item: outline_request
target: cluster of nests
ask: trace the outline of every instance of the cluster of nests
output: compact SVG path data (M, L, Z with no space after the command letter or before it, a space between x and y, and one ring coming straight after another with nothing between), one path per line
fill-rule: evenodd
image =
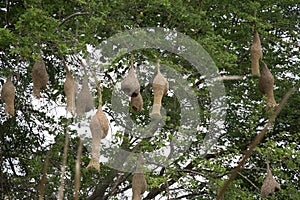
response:
M254 31L253 42L251 48L250 55L251 53L251 71L253 76L258 76L259 78L258 88L260 92L265 95L266 99L266 110L276 109L278 105L277 104L275 100L273 90L274 82L274 78L272 74L267 66L267 64L262 60L263 56L262 48L261 43L258 32L256 30ZM260 74L260 62L262 63L261 72Z
M64 59L63 60L64 67L66 74L66 78L64 84L64 91L66 98L66 111L80 116L94 108L94 100L88 84L88 77L84 76L82 83L81 91L77 94L78 86ZM98 97L99 104L96 112L92 118L89 124L92 136L92 154L91 159L86 169L93 168L100 172L100 150L101 140L107 136L109 128L109 123L107 118L102 109L102 97L100 85L97 85ZM140 85L132 62L127 75L121 83L121 88L124 92L124 93L130 97L130 105L133 111L140 112L143 107L143 99L140 90ZM154 95L154 102L152 111L150 115L153 118L158 119L162 117L160 112L163 95L167 93L169 86L168 82L161 73L158 65L157 73L152 84ZM41 91L46 88L49 78L44 61L41 56L32 67L33 94L37 99L41 99ZM15 94L15 87L12 81L13 73L11 73L3 85L1 92L1 97L5 105L5 112L13 116L15 112L14 106ZM133 200L137 200L140 199L140 195L145 192L147 185L145 177L141 167L144 161L142 157L140 156L137 162L137 167L132 180Z
M274 82L274 78L272 74L264 61L262 60L263 56L262 48L261 43L258 32L256 30L254 31L253 42L250 50L251 58L251 71L253 76L257 76L259 77L258 88L261 93L266 96L266 109L267 111L271 110L276 109L278 105L277 104L275 100L273 90ZM261 188L261 197L265 198L266 197L275 193L275 191L280 190L280 185L274 178L272 174L269 166L269 162L267 162L267 175L265 179ZM260 69L260 62L262 63L261 70Z
M267 66L265 62L262 61L263 56L261 44L258 32L254 31L253 43L251 47L251 67L252 75L259 76L258 88L266 97L266 109L269 110L277 107L273 92L274 78ZM77 84L66 64L67 63L63 60L64 66L66 73L66 79L64 83L64 90L66 97L66 110L71 113L75 113L80 116L94 108L93 98L90 92L87 75L84 77L81 90L77 95ZM101 140L107 136L109 128L109 123L102 109L102 96L100 86L97 86L99 101L99 105L97 111L90 121L90 128L92 135L92 157L87 167L88 168L93 168L99 171L100 167L99 161L100 157L100 146ZM143 99L140 90L140 85L132 62L127 75L121 83L121 88L130 98L130 105L133 111L140 112L143 107ZM161 119L161 114L160 112L162 104L162 99L169 89L169 84L165 77L161 74L159 62L158 61L157 73L153 80L152 87L154 95L154 101L150 117L154 119ZM35 63L32 69L33 93L36 98L40 98L41 97L40 93L47 85L49 79L43 59L39 58ZM13 116L15 111L14 109L15 89L12 79L13 72L8 77L2 88L1 97L5 105L5 112ZM144 193L147 185L146 180L141 168L143 161L142 157L140 156L137 162L136 172L133 176L132 182L133 200L140 200L140 195ZM275 192L275 190L280 189L280 185L275 180L267 163L267 175L261 189L261 196L266 197ZM262 63L261 72L260 71L260 62Z
M124 92L124 93L130 97L130 103L131 107L134 111L139 112L142 110L143 105L143 101L142 97L140 93L140 85L133 65L131 62L131 65L127 75L121 83L121 88ZM161 74L160 69L160 65L158 61L157 72L157 73L153 80L152 84L152 88L154 93L154 104L153 102L152 112L150 113L150 117L154 119L159 119L162 117L160 112L162 104L162 99L169 89L169 84L166 78Z
M39 58L35 63L32 69L33 90L33 94L38 98L40 98L40 91L45 88L48 82L49 78L46 69L45 64L42 58ZM5 112L12 116L14 116L15 112L14 104L15 96L15 87L12 81L12 78L14 74L15 73L11 72L3 86L1 92L1 97L3 101L5 104Z

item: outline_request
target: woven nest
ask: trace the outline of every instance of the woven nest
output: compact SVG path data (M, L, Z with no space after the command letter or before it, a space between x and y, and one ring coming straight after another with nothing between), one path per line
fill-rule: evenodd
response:
M154 92L158 91L160 92L161 90L163 95L166 94L169 89L169 84L167 80L160 72L159 70L153 81L152 86Z
M68 69L66 72L66 79L64 83L64 90L66 97L66 103L67 105L66 110L71 113L74 113L76 109L75 100L77 89L77 85L75 79L74 79Z
M125 93L127 95L131 97L135 97L136 96L140 93L140 86L139 82L137 78L137 76L133 67L130 67L129 71L127 75L121 83L121 88Z
M136 170L133 176L132 181L132 191L133 193L132 200L140 200L141 198L140 196L145 192L147 188L147 184L146 179L143 172L142 171L141 165L143 162L143 160L140 154L139 160L138 158Z
M252 75L256 76L260 76L259 64L259 60L262 59L263 56L261 44L258 32L256 31L255 31L253 39L253 44L252 44L250 53L251 55L251 67Z
M277 104L275 100L273 90L274 82L274 78L272 74L265 63L263 62L261 75L259 79L258 87L260 91L261 92L266 96L267 110L268 110L274 107L276 108L277 106Z
M93 109L94 107L93 97L90 91L90 89L88 83L88 78L86 77L84 77L81 90L78 94L76 104L76 111L79 116L84 114L84 113L89 111Z
M14 114L14 105L15 93L15 89L14 85L11 80L11 74L7 79L5 83L3 85L1 92L1 97L3 101L5 104L5 112L13 116Z
M108 120L106 116L102 110L102 106L100 104L96 113L90 122L90 128L92 135L92 157L87 167L87 169L89 168L93 168L97 170L98 171L100 171L100 155L101 139L105 138L107 136L109 128L109 124Z
M143 104L143 99L140 93L135 97L131 97L131 101L130 104L132 109L136 112L140 112L142 110Z
M167 92L169 88L169 84L165 77L161 74L159 70L153 81L152 86L154 94L154 101L151 114L150 115L151 118L156 119L160 119L161 117L160 109L161 109L163 94L164 96Z
M33 95L34 93L35 97L40 98L40 91L45 88L48 82L49 78L48 74L46 70L45 64L42 58L39 58L35 63L32 70L33 90Z
M269 164L267 164L267 175L265 179L261 188L261 197L263 197L264 198L270 196L268 195L272 195L277 191L281 189L280 186L280 185L274 178L269 167Z

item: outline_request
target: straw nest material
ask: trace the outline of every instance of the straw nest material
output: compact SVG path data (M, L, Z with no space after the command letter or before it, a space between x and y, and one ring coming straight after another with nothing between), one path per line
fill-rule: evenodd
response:
M161 114L160 111L162 103L162 98L167 92L169 88L169 84L167 80L161 73L158 65L158 70L157 74L154 79L152 84L152 88L154 93L154 102L151 114L150 115L151 119L152 118L158 119L161 118Z
M256 31L254 32L253 43L251 47L251 53L250 51L251 57L251 67L252 75L256 76L260 76L259 64L259 60L262 59L263 56L261 44L258 32Z
M268 162L267 164L267 175L265 179L261 188L261 197L265 198L266 197L270 195L272 195L277 191L281 189L280 186L280 185L274 178L272 174Z
M141 199L141 195L146 191L147 185L146 179L145 177L141 166L144 162L143 157L140 155L138 160L137 163L136 169L132 179L132 194L133 192L132 200L139 200Z
M3 85L1 92L1 97L3 101L5 104L5 112L12 116L14 115L14 105L15 93L15 89L14 85L11 80L12 74L10 74L7 79L5 83Z
M32 70L33 90L33 94L34 94L36 98L40 98L40 91L45 88L48 82L49 78L48 74L46 70L45 64L42 58L39 58L35 63Z
M76 109L75 100L77 89L77 84L75 80L72 76L69 70L65 64L66 75L66 79L64 83L64 90L66 97L66 103L67 105L66 110L71 113L74 113Z
M109 128L109 123L107 118L105 114L102 109L102 99L100 89L98 89L99 97L99 104L98 109L96 113L93 117L90 122L90 128L92 135L92 157L86 169L90 168L94 168L98 171L100 171L100 155L101 139L105 138L107 136Z
M277 104L275 100L273 90L274 82L274 78L272 74L265 63L263 62L262 68L262 72L260 77L258 87L261 92L266 96L266 105L267 103L266 109L269 110L272 108L276 108L277 106Z
M135 97L131 97L131 102L130 104L132 109L136 112L140 112L142 110L143 104L143 99L140 93Z
M136 97L140 92L140 85L136 74L133 66L131 66L127 75L121 83L121 88L125 93L127 95L131 97Z
M84 77L81 90L78 95L77 97L76 106L76 111L78 116L82 115L86 112L87 112L93 109L94 105L93 101L93 97L90 91L90 89L88 83L88 78L86 77Z

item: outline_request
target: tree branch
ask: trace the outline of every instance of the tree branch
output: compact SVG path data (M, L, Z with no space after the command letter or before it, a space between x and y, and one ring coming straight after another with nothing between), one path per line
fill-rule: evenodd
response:
M145 200L150 199L148 200L153 199L159 194L163 191L165 191L168 184L168 187L169 186L173 185L175 182L176 184L176 182L175 178L171 178L168 182L168 183L166 186L166 184L161 185L159 188L153 188L144 199ZM183 169L187 170L191 170L194 166L192 162L190 163ZM179 178L180 177L184 174L180 172L178 174Z
M69 130L67 127L65 135L65 143L63 155L63 160L61 168L61 175L60 180L61 182L59 187L57 199L60 200L62 200L64 197L65 178L65 174L67 162L68 149L69 145Z
M239 172L243 167L245 165L246 161L251 155L256 146L259 144L264 137L267 132L269 128L275 120L278 115L281 111L283 107L286 102L296 89L294 88L292 88L286 93L284 97L280 103L278 107L275 111L271 116L263 129L255 138L250 145L244 155L244 156L236 168L233 169L229 178L225 183L219 192L217 196L216 200L222 200L226 190L230 185L231 183L236 177Z
M245 176L243 175L239 172L238 173L239 175L246 180L254 187L259 191L260 191L260 188L255 185L252 181Z
M69 20L74 17L82 15L87 15L90 13L86 12L78 12L74 13L70 15L63 20L62 21L58 26L59 28L61 26Z

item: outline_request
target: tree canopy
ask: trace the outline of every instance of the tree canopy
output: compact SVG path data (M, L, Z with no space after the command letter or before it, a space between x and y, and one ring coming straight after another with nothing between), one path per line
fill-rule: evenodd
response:
M255 149L241 170L225 192L223 199L260 199L260 190L267 173L266 169L268 161L273 175L282 188L268 199L300 199L300 144L300 97L299 92L300 4L293 0L279 1L223 1L209 0L205 1L161 0L146 1L130 0L109 1L83 0L62 1L38 0L8 0L0 2L0 79L2 89L10 73L13 72L12 81L15 87L15 115L11 116L5 113L3 97L0 101L0 193L1 199L38 199L41 192L40 186L45 184L44 199L56 199L59 191L61 170L66 134L70 135L64 180L64 199L73 199L74 193L77 151L81 141L79 133L90 119L61 114L65 110L66 102L64 91L65 70L64 60L81 88L85 70L89 73L90 82L90 86L94 99L94 111L98 108L97 85L99 81L102 89L103 109L111 124L108 142L103 143L101 155L108 157L112 156L122 163L127 159L114 154L113 149L122 149L128 152L145 154L145 165L152 168L144 171L148 186L141 199L214 199L256 136L261 132L274 110L266 111L265 97L258 89L259 78L251 75L250 49L255 29L259 33L263 54L263 60L267 65L275 79L274 90L275 99L279 104L291 87L296 90L289 98L265 136ZM133 51L121 53L108 65L91 67L88 59L91 55L102 54L96 51L100 44L110 41L113 45L102 50L111 52L120 46L119 41L109 39L115 36L123 36L133 30L144 30L148 28L154 28L184 35L206 51L216 66L219 77L209 77L185 58L184 53L180 54L157 48L134 49L131 43L143 42L124 39L122 44ZM85 169L91 156L90 143L83 140L83 146L80 167L81 174L79 195L80 199L131 199L133 169L123 171L101 162L100 172ZM162 99L164 123L147 138L140 137L142 127L149 127L153 100L152 83L158 59L162 70L170 85L169 92ZM130 66L130 62L134 63L141 86L141 94L144 100L142 112L136 113L130 108L128 99L117 99L123 96L116 91ZM49 78L47 86L41 93L41 99L36 99L33 95L32 69L34 64L41 56L44 60ZM217 83L224 85L224 95L221 99L226 105L225 113L217 111L219 121L209 121L214 117L213 110L221 109L212 100L212 92L223 94L209 88L211 83L206 79L226 77ZM203 145L210 126L218 126L224 117L224 125L220 128L216 128L217 142L209 151L203 154ZM178 152L165 166L159 162L160 156L152 158L153 153L168 148L170 156L173 150ZM186 56L191 60L200 60L203 68L211 66L210 59L196 57L196 54ZM174 150L172 140L183 136L191 139L187 149L180 149L184 138L179 139ZM179 40L173 45L178 48L186 46L176 45L185 40ZM146 40L159 45L161 41ZM185 125L181 122L192 122ZM190 104L198 106L190 108Z

